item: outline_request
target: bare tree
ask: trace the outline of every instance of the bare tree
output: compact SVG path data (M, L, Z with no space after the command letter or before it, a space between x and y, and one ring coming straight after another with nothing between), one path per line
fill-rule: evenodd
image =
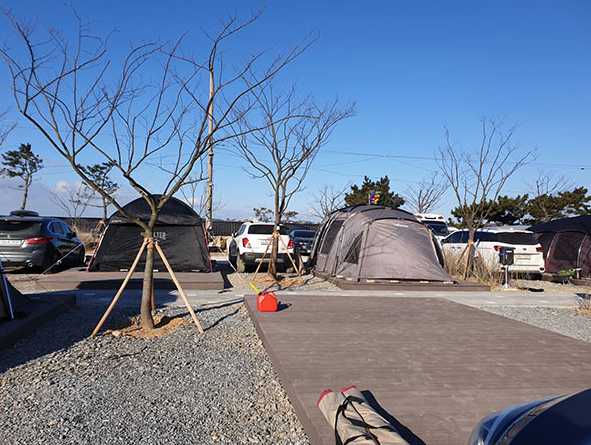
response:
M0 149L4 145L9 135L16 127L16 123L12 122L13 123L9 122L8 117L8 111L3 111L5 112L0 112Z
M348 184L341 189L337 189L332 186L325 185L325 186L321 188L318 194L314 195L314 202L310 210L311 214L318 219L323 220L334 211L344 206L344 197L351 186Z
M54 190L50 192L50 200L61 209L65 216L69 218L71 225L76 233L80 234L80 220L87 210L91 203L95 198L95 192L89 186L82 182L71 185L67 184L59 186Z
M285 210L283 214L283 221L288 222L286 223L293 222L294 222L298 214L298 212L293 210Z
M447 181L440 176L438 172L434 172L431 176L423 179L413 186L409 186L406 192L406 199L415 213L427 213L438 206L442 199L445 195L449 187Z
M220 47L228 38L235 36L255 21L257 16L243 22L232 19L225 22L217 33L198 46L207 50L205 58L199 59L184 50L183 37L169 44L150 42L131 47L121 62L111 53L106 40L92 34L78 17L78 33L72 40L53 30L40 39L29 26L9 15L9 20L22 45L19 49L0 51L11 73L14 98L19 111L46 139L52 148L63 157L82 180L129 220L140 227L148 243L146 254L140 316L143 329L152 329L154 325L151 309L154 255L153 231L160 211L168 201L186 182L211 144L219 144L245 134L228 131L236 122L235 110L239 107L245 114L249 109L248 103L253 92L266 83L304 50L298 47L266 63L261 53L247 58L245 62L231 69L223 62ZM125 210L119 200L91 179L79 162L83 156L92 157L94 161L110 163L115 171L145 200L151 211L150 220L143 220ZM156 161L164 158L168 160L167 173L160 174L157 181L147 173ZM211 92L203 88L215 71L215 85ZM209 116L210 104L216 101L216 116ZM248 72L251 82L244 84L243 79ZM211 117L213 123L210 131L206 128Z
M538 197L544 195L553 195L567 190L572 187L572 183L564 176L556 176L550 172L546 172L540 171L536 179L534 184L530 185L530 188L534 190L535 196L533 197Z
M257 208L253 208L253 211L255 215L255 220L258 221L262 222L267 223L271 222L272 218L273 212L271 209L264 207L259 207Z
M208 196L207 191L203 190L202 178L192 176L188 178L186 183L181 187L180 192L185 202L189 205L201 216L206 215L208 208ZM215 213L224 207L223 200L214 200L212 204L212 209Z
M320 107L309 99L297 100L293 87L287 94L276 94L272 85L256 87L255 102L248 116L241 112L234 127L236 136L233 142L238 153L247 163L247 172L254 178L265 180L273 192L274 231L269 272L275 276L279 244L278 233L280 225L292 199L302 188L304 181L312 163L320 149L328 140L336 125L353 114L353 105L341 108L337 100ZM246 81L250 86L253 82L249 77Z
M119 185L114 181L110 177L112 170L115 166L113 163L103 162L104 163L95 164L84 167L80 167L89 178L90 178L92 183L96 184L99 188L105 191L108 195L112 196L119 191ZM103 195L95 193L91 188L90 190L93 195L93 199L89 202L89 206L101 209L102 220L101 221L101 226L105 225L108 218L108 209L110 205L110 200L106 199Z
M463 152L456 148L451 139L450 132L445 128L445 145L439 148L438 160L441 173L446 179L458 204L458 211L469 233L468 245L463 255L467 255L464 275L465 279L471 270L474 251L474 239L475 231L483 226L490 211L489 201L496 201L507 181L520 169L533 159L535 151L526 151L521 154L519 148L513 141L515 127L504 131L499 123L489 119L481 119L481 136L478 145L473 151Z

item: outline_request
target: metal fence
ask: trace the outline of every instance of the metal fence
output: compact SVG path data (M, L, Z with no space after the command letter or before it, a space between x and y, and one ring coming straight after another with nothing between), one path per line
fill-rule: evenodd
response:
M212 231L214 236L230 236L238 230L244 221L240 220L214 220L212 226ZM96 228L101 219L96 217L84 217L76 219L65 217L58 217L68 224L71 225L75 224L80 232L90 232L95 228ZM291 229L299 228L302 229L316 230L319 226L318 224L306 223L289 223L285 225Z

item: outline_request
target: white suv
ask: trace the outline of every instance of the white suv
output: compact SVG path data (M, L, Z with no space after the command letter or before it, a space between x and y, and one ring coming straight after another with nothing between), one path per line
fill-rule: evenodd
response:
M489 227L478 230L475 234L475 254L480 257L488 264L497 264L500 270L499 253L501 247L514 247L514 264L509 267L509 271L531 274L541 276L545 270L542 246L538 241L534 233L518 226L499 226L497 227ZM460 255L467 246L468 238L468 230L462 229L451 234L442 241L443 250L445 254Z
M245 222L233 236L228 245L228 261L236 268L238 272L246 272L255 268L258 263L262 261L266 262L270 261L272 236L274 224L269 223L251 222ZM280 225L280 236L278 254L278 264L279 268L289 267L290 261L286 252L293 254L293 242L289 237L289 228Z

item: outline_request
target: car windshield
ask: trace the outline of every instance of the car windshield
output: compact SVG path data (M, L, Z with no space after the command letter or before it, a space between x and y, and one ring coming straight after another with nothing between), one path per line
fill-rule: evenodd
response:
M313 238L315 237L315 233L314 231L306 230L296 230L292 232L292 236L295 238Z
M248 229L248 234L261 235L272 235L274 226L270 224L252 224ZM286 227L280 226L280 235L287 235L289 232Z
M502 243L521 245L535 245L539 243L536 237L533 233L525 232L498 232L497 235L497 240Z
M0 221L0 234L4 235L8 235L12 237L17 236L26 236L39 234L41 231L41 223L34 221L14 221Z
M448 227L446 223L442 222L424 222L425 225L430 228L435 235L440 236L447 236L449 233Z

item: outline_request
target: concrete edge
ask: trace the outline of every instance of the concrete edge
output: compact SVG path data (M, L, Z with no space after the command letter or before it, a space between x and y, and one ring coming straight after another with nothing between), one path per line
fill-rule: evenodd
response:
M244 303L247 309L249 316L264 347L271 360L274 371L279 377L280 382L287 394L291 404L305 432L309 439L311 444L320 444L322 443L319 435L311 420L307 415L305 410L300 402L295 389L289 382L289 380L282 367L279 365L277 356L265 334L258 322L256 314L256 296L247 295L244 299Z
M50 300L37 300L33 295L29 308L32 308L25 318L17 319L9 321L5 321L0 324L0 349L8 348L21 339L25 338L33 334L38 327L43 324L69 309L76 304L76 299L75 295L63 295L65 296L54 297Z

